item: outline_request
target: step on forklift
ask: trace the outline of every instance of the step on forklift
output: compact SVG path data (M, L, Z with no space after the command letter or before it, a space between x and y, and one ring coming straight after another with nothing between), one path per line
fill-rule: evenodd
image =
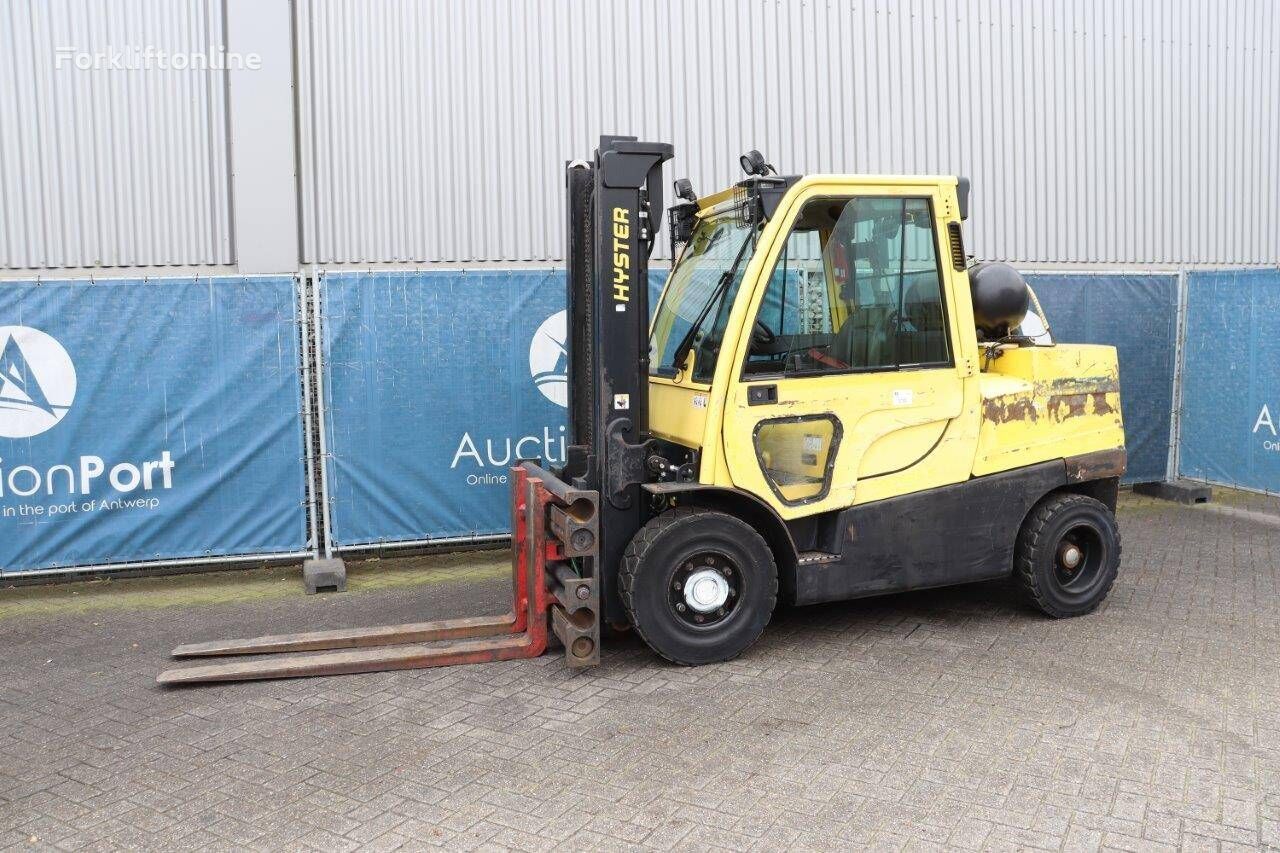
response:
M681 179L666 221L675 261L651 322L647 294L648 261L663 222L662 173L673 146L606 135L591 160L568 163L569 448L562 468L527 459L511 469L513 605L506 615L180 645L175 658L234 657L163 672L156 680L167 685L409 669L540 656L555 635L571 668L599 664L602 624L630 626L660 657L687 666L730 660L758 640L779 601L802 605L1010 577L1050 617L1079 616L1099 607L1117 576L1121 544L1114 513L1125 457L1116 355L1113 347L1057 344L1026 282L1006 264L970 264L962 240L970 186L956 177L781 175L755 150L740 159L746 178L726 190L700 197Z

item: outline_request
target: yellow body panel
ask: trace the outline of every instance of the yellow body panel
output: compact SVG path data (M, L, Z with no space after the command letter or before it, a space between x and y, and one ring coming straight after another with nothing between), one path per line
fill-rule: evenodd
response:
M977 476L1053 459L1121 447L1124 443L1116 354L1114 347L1087 345L1058 345L1051 347L1029 347L1005 350L980 378L982 402L978 450L972 470Z
M708 391L689 385L683 385L657 377L651 377L649 387L651 412L660 414L651 415L650 431L656 436L687 447L700 447L705 433Z
M730 188L698 199L699 212L704 213L715 208L724 203L731 201L734 195L734 190Z
M1003 348L999 357L990 360L977 343L967 273L951 267L946 225L959 220L955 177L808 176L792 186L762 230L730 311L711 385L691 382L688 368L672 379L651 377L650 428L655 435L701 451L700 483L750 491L788 520L960 482L970 478L1088 452L1124 447L1115 352L1111 347L1065 345ZM797 215L809 199L862 195L929 199L934 216L940 287L945 303L951 366L767 377L742 374L753 326L772 272ZM752 405L748 396L752 385L776 385L777 402ZM834 430L812 418L828 415L839 423ZM719 205L731 196L727 191L713 197ZM829 484L816 483L830 467ZM834 445L835 459L823 456Z

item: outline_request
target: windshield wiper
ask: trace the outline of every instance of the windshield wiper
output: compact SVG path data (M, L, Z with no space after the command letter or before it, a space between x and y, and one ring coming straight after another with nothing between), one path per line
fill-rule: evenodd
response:
M745 238L731 266L721 276L715 287L688 330L682 338L673 353L672 368L677 371L681 370L701 326L712 309L723 296L736 276L736 271L741 262L748 247L754 244L754 232Z

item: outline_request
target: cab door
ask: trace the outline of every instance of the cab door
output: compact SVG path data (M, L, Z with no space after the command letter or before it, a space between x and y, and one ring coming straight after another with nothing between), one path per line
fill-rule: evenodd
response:
M887 477L899 493L928 488L935 467L922 464L940 444L950 422L962 414L965 384L959 371L946 298L934 210L942 201L931 186L875 187L872 192L854 193L816 186L806 190L790 207L790 222L764 262L747 315L753 319L739 345L732 383L727 393L723 435L727 466L734 485L760 496L787 519L848 507L857 502L860 483Z

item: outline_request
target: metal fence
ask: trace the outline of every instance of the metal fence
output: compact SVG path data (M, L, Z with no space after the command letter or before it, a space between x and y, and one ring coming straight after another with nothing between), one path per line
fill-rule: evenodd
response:
M452 272L322 272L313 278L264 277L35 281L0 285L0 565L3 575L272 559L395 546L471 542L503 537L507 529L507 467L518 457L563 457L566 395L563 273L550 270ZM1280 492L1280 269L1207 273L1029 274L1059 342L1111 343L1119 352L1130 481L1161 480L1180 475L1245 489ZM664 271L652 272L650 302L656 306Z
M316 551L317 533L310 509L315 502L306 472L314 457L305 427L312 415L301 351L309 332L302 321L299 280L283 276L22 282L0 285L0 566L4 573L67 571L109 565L117 568L305 556Z
M324 425L328 547L336 551L438 542L471 542L504 535L507 528L505 466L520 455L545 455L555 460L564 419L563 276L546 270L515 271L323 272L318 279L324 332L321 348L325 388L319 416ZM1161 271L1140 273L1027 273L1060 341L1116 345L1121 369L1123 415L1130 463L1125 482L1168 480L1176 475L1180 333L1186 290L1182 273ZM656 307L665 273L656 271L651 276L649 305ZM1240 480L1217 478L1223 485L1241 485Z
M1128 465L1124 482L1160 481L1172 476L1170 447L1173 443L1171 412L1173 406L1177 341L1179 277L1177 273L1035 273L1027 276L1050 320L1054 340L1065 343L1098 343L1116 346L1120 370L1122 417L1125 430Z
M1191 272L1186 275L1180 354L1180 392L1175 469L1184 477L1265 493L1280 493L1280 269Z

